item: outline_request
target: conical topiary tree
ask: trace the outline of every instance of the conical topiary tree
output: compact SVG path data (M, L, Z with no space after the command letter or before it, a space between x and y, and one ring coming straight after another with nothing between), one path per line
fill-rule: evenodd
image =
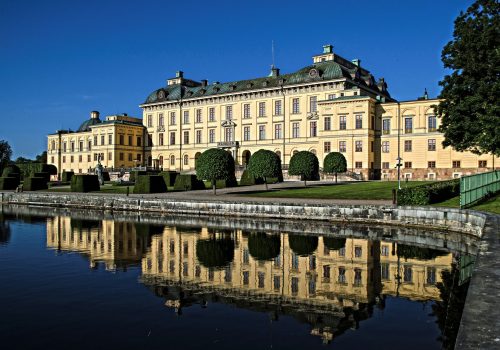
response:
M345 158L343 154L339 152L332 152L325 156L323 169L325 173L329 173L330 174L335 173L335 183L337 183L337 174L342 173L347 171L347 163Z
M294 253L300 256L306 256L310 255L317 249L318 243L318 237L314 236L296 235L289 235L288 239L290 247Z
M300 151L291 157L288 172L289 175L299 175L303 178L305 187L307 185L306 181L309 179L315 179L319 178L319 163L318 159L314 153L307 151Z
M280 235L269 235L265 233L259 232L257 233L251 233L248 238L248 244L249 252L252 257L257 260L269 260L273 259L280 254Z
M214 195L216 194L216 184L217 180L232 180L235 176L235 163L232 155L228 152L221 149L213 148L214 149L209 149L202 153L198 158L195 165L197 177L203 180L211 181Z
M279 178L282 174L281 162L280 159L276 153L269 150L260 149L252 155L249 161L247 169L250 174L257 178L262 178L264 181L266 190L268 189L267 178Z

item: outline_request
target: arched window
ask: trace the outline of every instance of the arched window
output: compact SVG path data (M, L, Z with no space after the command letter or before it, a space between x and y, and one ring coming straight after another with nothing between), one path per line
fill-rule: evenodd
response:
M163 156L160 156L159 159L159 167L163 167Z
M188 155L184 155L183 160L184 165L188 165L189 163L189 157Z
M176 156L172 155L170 157L170 165L173 166L175 165L175 157Z

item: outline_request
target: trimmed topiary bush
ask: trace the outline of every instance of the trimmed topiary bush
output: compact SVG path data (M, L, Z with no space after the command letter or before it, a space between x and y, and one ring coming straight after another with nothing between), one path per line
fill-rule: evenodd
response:
M332 237L323 237L323 242L326 247L331 250L338 250L345 247L346 241L346 239L344 238Z
M43 177L29 177L24 179L23 188L23 190L28 191L32 191L43 190L48 189L47 180Z
M249 161L247 170L256 178L263 178L265 185L267 191L268 188L268 179L273 178L279 178L282 174L281 163L280 159L276 153L268 150L261 149L254 153L251 157Z
M205 151L199 156L196 162L196 172L198 179L211 181L214 194L216 194L216 185L217 180L230 180L235 179L235 165L233 157L229 152L217 148L213 148Z
M103 178L103 181L110 181L110 177L109 172L105 171L107 172L103 172L102 174Z
M196 242L196 252L197 258L200 264L208 268L217 268L215 269L223 268L231 263L234 258L234 252L235 246L234 241L230 238L223 238L221 239L212 238L208 239L201 239Z
M71 177L71 192L84 192L99 191L100 187L98 177L97 175L82 175L78 174Z
M74 176L74 172L70 171L63 171L61 181L64 182L70 182L73 176Z
M317 157L312 152L306 151L300 151L291 157L288 171L289 175L299 175L304 182L305 187L306 185L306 180L315 180L319 179L319 162Z
M131 181L135 182L138 176L141 175L146 175L148 174L147 171L131 171L129 175L129 181Z
M325 157L323 169L325 173L335 174L335 181L337 184L337 173L343 173L347 171L347 164L346 159L342 153L338 152L331 152Z
M265 233L259 232L257 233L251 233L248 238L248 244L249 252L252 257L257 260L270 260L276 258L280 253L280 249L281 243L279 235L269 235Z
M165 183L168 186L174 186L176 178L179 174L178 172L172 171L164 171L159 173L160 176L163 176Z
M11 174L20 174L20 170L19 167L13 164L10 164L5 167L2 173L2 177L8 177L10 173Z
M50 174L48 175L57 175L57 168L55 165L51 164L42 164L41 168L41 172L45 172Z
M167 187L164 180L163 176L153 175L140 175L137 176L133 192L135 194L159 193L167 192Z
M46 172L38 172L33 174L33 177L40 177L44 178L48 183L50 180L50 174Z
M0 180L0 190L15 190L19 184L20 183L19 178L15 177L1 177Z
M204 182L200 180L195 176L197 175L187 174L179 174L176 178L174 186L174 190L182 190L186 191L191 190L197 190L206 189Z
M262 184L264 183L263 179L254 177L248 170L244 170L241 177L240 182L240 186L247 186L251 185Z
M318 243L318 237L314 236L296 235L288 235L289 243L290 247L294 252L296 254L300 256L307 256L312 254L317 249Z
M397 191L397 205L427 205L439 202L460 195L460 179L453 179L455 180L441 181L424 185L406 188Z
M217 180L216 183L216 188L219 189L223 188L236 187L238 186L238 183L235 176L231 178L226 180Z

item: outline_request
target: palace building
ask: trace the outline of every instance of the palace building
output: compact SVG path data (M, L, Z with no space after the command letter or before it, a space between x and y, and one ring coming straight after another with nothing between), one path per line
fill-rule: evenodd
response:
M324 45L322 53L314 56L312 64L289 74L281 74L279 69L273 66L268 76L247 80L222 83L187 79L182 71L166 81L166 85L152 92L140 106L143 111L142 126L134 123L135 129L124 132L128 136L143 135L141 145L134 143L135 150L127 142L112 149L107 142L99 143L102 134L119 134L98 124L89 126L83 138L95 142L93 150L90 143L83 143L83 152L78 148L60 152L61 143L71 144L71 139L80 139L80 133L49 135L49 160L60 169L85 170L95 165L98 153L104 153L104 165L110 167L125 167L139 165L185 172L194 171L196 158L206 149L218 147L231 152L237 164L244 168L253 153L260 149L272 150L281 157L285 173L291 157L296 152L306 150L317 154L321 166L326 155L334 151L343 153L347 160L349 173L365 179L397 179L398 154L401 159L401 176L405 178L441 180L493 169L494 160L492 156L453 151L442 147L443 135L437 131L440 124L433 109L440 101L428 98L427 93L415 100L400 102L391 97L384 78L377 79L358 59L348 60L336 54L332 45ZM116 160L120 153L125 159Z

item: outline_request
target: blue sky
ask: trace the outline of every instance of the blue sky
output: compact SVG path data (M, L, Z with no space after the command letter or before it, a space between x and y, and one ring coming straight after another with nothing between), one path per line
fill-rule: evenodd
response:
M23 156L32 157L46 149L46 135L62 128L76 129L83 120L87 119L91 110L98 110L103 115L125 112L134 116L142 116L139 106L150 92L165 84L167 78L174 76L176 70L184 70L186 78L225 82L268 75L271 62L271 40L275 41L275 62L283 73L291 72L310 64L312 55L320 53L324 44L333 43L335 52L348 59L359 58L376 78L385 76L391 95L400 100L415 99L427 88L432 98L439 93L438 82L445 73L440 58L442 47L452 38L453 22L461 10L465 11L472 1L455 0L435 1L367 1L313 1L166 1L50 0L40 1L0 0L0 92L1 118L0 139L8 140L14 151L14 157Z

